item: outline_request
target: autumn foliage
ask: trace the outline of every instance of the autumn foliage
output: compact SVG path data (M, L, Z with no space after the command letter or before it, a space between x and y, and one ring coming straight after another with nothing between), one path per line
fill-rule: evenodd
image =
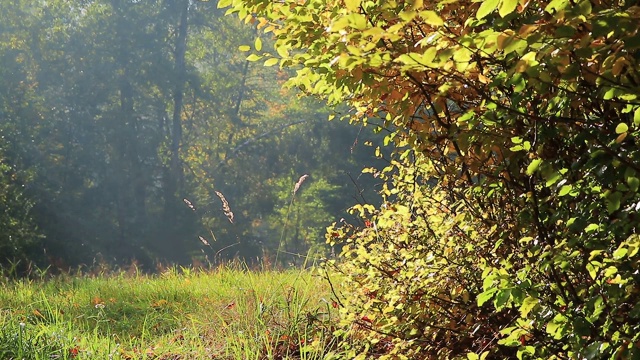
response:
M382 119L397 152L386 169L367 169L383 180L384 206L361 205L352 209L373 226L337 225L327 238L344 245L342 269L350 275L348 283L355 290L343 300L344 337L342 357L435 358L631 358L640 356L640 237L637 232L639 222L640 152L637 145L640 122L640 6L634 1L563 0L545 1L492 0L479 2L448 0L439 1L295 0L223 0L218 4L275 37L276 54L254 53L251 60L266 59L265 65L292 67L298 72L287 84L335 103L348 102L354 110L350 119L366 123Z

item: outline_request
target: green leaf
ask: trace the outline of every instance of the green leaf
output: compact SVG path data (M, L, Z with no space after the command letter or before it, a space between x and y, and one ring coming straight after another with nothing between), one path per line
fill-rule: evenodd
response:
M476 353L467 353L467 359L470 360L482 360L486 359L489 354L489 351L486 351L479 355Z
M589 224L585 229L584 231L587 233L589 233L598 230L600 226L597 224Z
M591 326L589 322L587 321L582 317L578 317L573 319L572 323L573 329L575 334L582 337L582 336L586 336L590 334Z
M252 62L260 60L263 57L255 54L250 54L246 59L247 61L251 61Z
M523 318L526 318L527 316L531 311L539 302L539 300L530 296L529 296L524 299L524 300L519 310Z
M631 176L626 179L627 180L627 184L629 188L632 192L637 192L640 186L640 179L636 177L632 176Z
M636 109L634 113L634 124L636 125L640 125L640 107Z
M479 294L477 298L477 302L478 306L482 306L482 305L493 297L493 295L497 292L497 288L492 288Z
M586 360L590 360L597 359L601 358L602 354L602 350L601 347L603 343L600 341L595 341L588 346L583 349L580 353L581 355L580 357Z
M596 262L588 262L585 267L590 276L593 280L596 280L598 273L600 269L600 263Z
M275 58L271 58L267 60L266 60L264 64L265 67L269 67L274 65L278 63L279 59Z
M516 354L518 360L532 358L532 357L535 353L535 349L537 349L533 346L527 346L523 347L518 348L517 356ZM530 356L525 356L525 355L529 355Z
M616 260L620 260L624 258L627 254L628 253L628 249L625 247L619 247L613 254L613 258Z
M611 266L604 270L604 276L605 278L609 278L616 274L618 271L618 270L615 266ZM615 258L615 253L614 256Z
M565 37L569 38L574 36L576 32L576 30L573 26L560 26L556 29L555 34L556 37Z
M232 4L232 0L219 0L217 4L217 8L221 9L229 6Z
M592 9L591 1L587 0L581 0L577 5L577 14L587 16L591 15Z
M530 242L535 238L532 237L524 237L520 239L519 242L523 244L526 244Z
M546 181L545 186L548 187L549 187L556 183L562 179L562 175L561 174L557 172L554 172L552 173L546 177Z
M622 193L615 191L617 192L613 192L607 196L606 200L608 213L610 214L616 211L620 208L621 203Z
M488 15L496 9L498 5L499 1L500 0L488 0L482 2L476 14L476 18L478 19L482 19Z
M603 97L604 100L610 100L617 96L620 92L617 88L609 88L605 93Z
M554 14L561 11L570 6L570 1L568 0L552 0L545 8L544 10L550 14Z
M558 195L560 196L564 196L570 193L573 188L572 185L563 185L560 190Z
M528 44L525 40L519 39L514 36L507 41L503 43L505 55L514 51L520 55L522 55L527 48ZM524 78L520 80L521 85L521 89L524 89L526 82Z
M505 17L510 14L516 9L518 2L518 0L502 0L502 2L499 9L499 15L504 18Z
M422 57L421 54L413 53L409 53L405 54L402 54L394 61L402 63L406 65L420 67L425 67L417 60Z
M363 15L358 13L352 13L346 17L348 20L348 24L352 27L357 30L363 30L367 28L368 26L367 18Z
M620 123L616 126L615 130L616 134L620 134L624 133L628 131L628 125L624 123Z
M250 46L246 45L242 45L238 47L239 51L241 51L245 52L250 50Z
M514 68L514 69L517 73L521 73L525 72L530 68L538 65L539 63L536 59L536 52L531 51L521 57L521 58L516 64Z
M526 170L526 174L530 176L538 169L542 162L542 159L534 159L528 166Z
M553 320L548 323L546 327L546 332L550 335L557 340L561 339L566 332L567 328L567 318L561 314L557 314L553 319Z
M498 291L496 296L494 300L494 307L495 307L497 311L499 311L506 306L507 303L511 296L511 289L505 289Z

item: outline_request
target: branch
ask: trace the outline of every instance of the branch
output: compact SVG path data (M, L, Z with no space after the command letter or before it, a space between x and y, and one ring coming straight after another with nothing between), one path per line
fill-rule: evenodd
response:
M224 166L230 160L236 157L239 152L245 147L261 139L292 126L310 121L311 120L299 120L294 122L286 124L276 128L263 133L255 137L246 140L239 145L232 149L228 154L223 160L219 162L215 169L217 170Z

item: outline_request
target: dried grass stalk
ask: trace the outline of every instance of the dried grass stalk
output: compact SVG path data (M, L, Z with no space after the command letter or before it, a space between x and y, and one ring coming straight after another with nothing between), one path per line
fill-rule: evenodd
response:
M233 223L234 215L230 208L228 201L226 199L222 193L218 191L214 191L221 201L222 205L222 209L224 214L231 223Z
M183 198L183 202L193 211L196 211L196 208L194 204L189 200L185 198Z
M204 237L200 236L199 235L199 239L204 245L209 246L210 246L210 244Z
M310 175L306 174L301 176L295 185L293 191L293 195L295 195L299 189L300 187L303 183L309 176Z

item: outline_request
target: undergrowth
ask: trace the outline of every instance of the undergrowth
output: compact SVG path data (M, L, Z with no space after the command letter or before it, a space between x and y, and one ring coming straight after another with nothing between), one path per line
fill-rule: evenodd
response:
M302 359L322 359L334 346L333 332L336 313L329 286L314 270L251 271L241 266L227 266L208 271L185 268L172 268L158 275L145 275L135 272L93 276L77 274L57 276L47 280L3 280L0 284L0 359Z

